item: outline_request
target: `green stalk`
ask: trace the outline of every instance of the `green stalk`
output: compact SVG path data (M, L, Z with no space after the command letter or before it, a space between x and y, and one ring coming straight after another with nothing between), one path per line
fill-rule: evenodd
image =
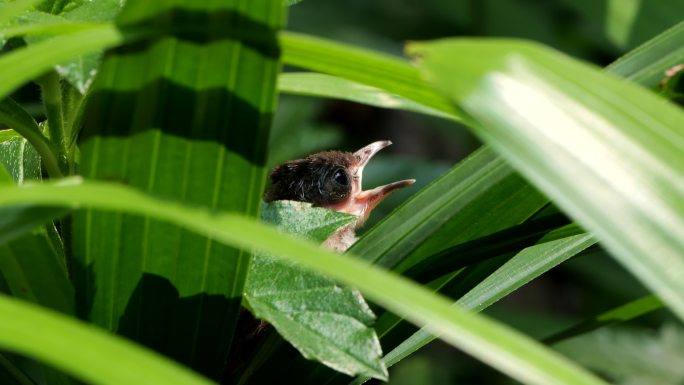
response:
M50 71L40 78L38 82L41 88L43 98L43 102L45 106L48 124L48 130L51 141L58 148L58 155L60 159L66 159L66 145L64 137L64 119L62 107L62 96L60 79L58 74L54 71Z
M32 117L12 99L8 97L0 101L0 121L13 129L27 140L37 151L50 177L55 178L62 177L63 175L55 146L42 134L38 125Z

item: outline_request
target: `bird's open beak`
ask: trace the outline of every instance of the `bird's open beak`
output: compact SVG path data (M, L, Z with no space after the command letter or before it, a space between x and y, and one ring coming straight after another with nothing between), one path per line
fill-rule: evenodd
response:
M350 198L331 207L335 210L359 216L358 226L364 223L370 213L381 201L395 190L412 185L416 179L409 179L395 182L364 191L361 184L362 180L363 169L372 157L380 150L392 144L391 141L377 141L360 149L353 154L357 161L350 168L350 173L352 177L352 190Z

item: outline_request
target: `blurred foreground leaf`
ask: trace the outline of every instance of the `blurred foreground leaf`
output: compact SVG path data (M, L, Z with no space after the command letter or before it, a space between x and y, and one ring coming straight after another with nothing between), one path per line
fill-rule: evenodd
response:
M408 51L421 59L424 74L446 95L469 114L475 132L506 158L581 225L595 234L605 247L629 270L664 300L680 317L684 318L684 218L684 135L684 112L645 89L619 79L539 45L513 40L489 40L455 39L411 45Z
M69 179L57 184L51 183L25 188L0 186L0 207L24 204L77 207L124 212L130 214L145 215L170 222L213 238L220 242L242 248L256 249L268 254L280 256L359 289L367 298L418 325L426 325L432 334L438 334L445 340L522 382L541 385L551 383L572 385L593 384L604 384L604 382L531 339L499 323L451 304L449 300L405 279L352 257L339 255L320 249L317 245L294 238L242 215L204 210L154 198L129 187L111 183L93 181L83 182L78 179ZM114 195L119 199L109 199Z

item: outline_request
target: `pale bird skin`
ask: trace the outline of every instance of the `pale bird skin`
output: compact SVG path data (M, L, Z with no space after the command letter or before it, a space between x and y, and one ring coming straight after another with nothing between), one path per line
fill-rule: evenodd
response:
M391 141L376 141L354 152L330 151L319 152L302 159L292 160L274 168L270 176L271 184L264 197L266 202L278 200L291 200L311 203L315 206L327 208L356 216L358 220L329 237L322 245L326 248L341 252L347 250L356 240L355 230L363 224L372 210L386 197L397 189L412 185L416 180L410 179L395 182L366 191L362 190L362 176L364 167L377 152L390 145Z

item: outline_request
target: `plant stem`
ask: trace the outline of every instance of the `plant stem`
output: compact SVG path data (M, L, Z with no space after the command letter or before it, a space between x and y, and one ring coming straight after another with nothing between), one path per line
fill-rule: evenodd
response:
M64 121L62 107L62 95L59 75L54 71L50 71L39 79L39 83L41 88L42 94L47 116L48 124L48 130L51 141L58 148L58 157L61 159L66 159L66 145L64 137Z
M5 98L0 103L0 120L26 139L37 151L50 177L55 178L62 177L63 173L60 164L55 146L42 134L38 125L32 117L15 102L10 98Z

